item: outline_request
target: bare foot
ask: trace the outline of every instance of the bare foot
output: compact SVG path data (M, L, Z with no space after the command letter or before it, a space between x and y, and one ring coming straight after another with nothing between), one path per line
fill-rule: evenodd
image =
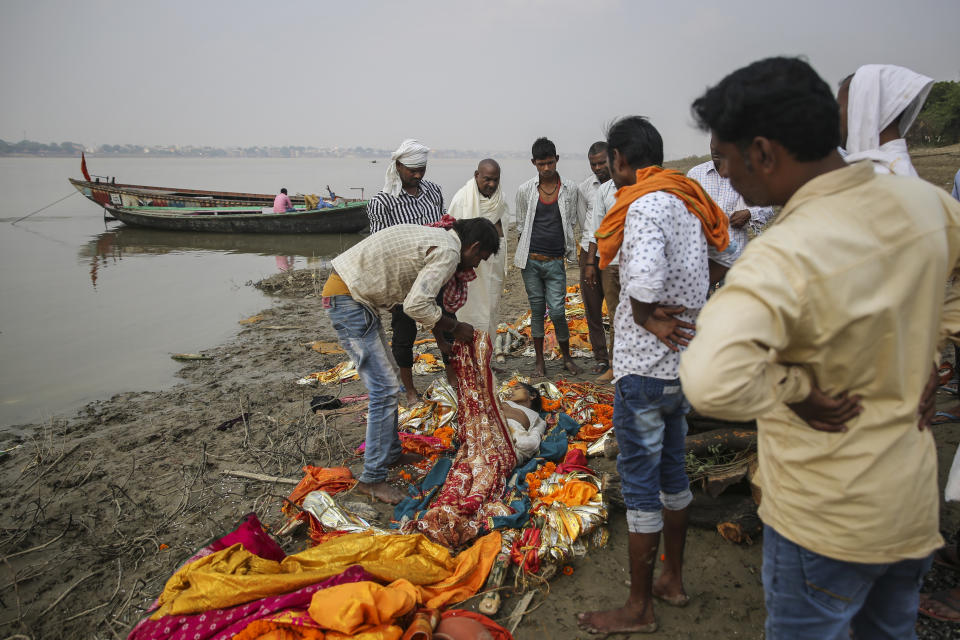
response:
M394 461L387 466L392 467L411 464L415 464L423 460L423 456L412 452L404 452Z
M656 631L657 625L653 612L653 608L649 604L638 611L636 608L627 606L617 609L588 612L577 614L578 626L583 630L593 634L628 633L652 633Z
M570 373L574 375L581 373L580 367L575 364L572 359L568 358L564 358L563 363L563 367Z
M661 575L653 585L652 589L652 593L654 597L672 606L679 607L683 607L687 605L690 599L683 587L682 580L677 580L665 575Z
M545 362L543 359L538 359L535 364L534 375L542 377L546 377L546 373Z
M355 490L387 504L397 504L407 497L403 492L385 482L374 483L356 482Z
M415 389L406 391L406 395L407 407L412 406L416 404L421 400L420 395Z
M614 375L612 367L608 369L594 380L599 383L607 383L613 380Z

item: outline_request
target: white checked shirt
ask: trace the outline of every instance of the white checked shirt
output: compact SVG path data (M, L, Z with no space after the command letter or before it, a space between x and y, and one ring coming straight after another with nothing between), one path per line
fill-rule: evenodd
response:
M633 201L627 213L620 255L620 299L614 320L616 337L614 349L613 366L615 379L632 374L667 380L677 379L681 352L672 351L654 335L633 321L631 299L668 305L682 305L688 310L676 317L694 324L701 308L705 304L709 287L707 244L700 220L690 212L678 197L662 192L653 192Z
M432 328L441 317L441 309L436 303L436 298L441 289L453 276L460 261L461 242L455 231L416 225L400 224L381 230L355 245L332 260L332 266L350 290L350 294L356 301L374 309L387 309L402 303L404 313L428 328Z
M586 231L590 227L595 198L597 192L601 184L594 174L590 174L578 187L577 218L577 223L582 234L580 245L584 252L588 251L590 239L587 235Z
M590 215L587 221L587 225L583 230L583 240L588 246L590 242L596 243L596 239L595 234L607 212L612 208L616 201L616 194L617 188L612 180L608 180L600 185L597 189L594 195L594 200L590 210ZM610 265L619 265L619 252L611 260Z
M729 180L720 176L712 160L693 167L686 176L699 182L706 192L728 216L738 210L749 209L751 216L749 222L740 228L729 227L730 243L727 249L719 253L714 247L710 247L709 258L729 268L745 249L749 239L748 228L757 236L774 214L772 207L747 207L742 197L732 186Z
M514 264L521 269L525 268L528 259L532 229L539 197L539 176L524 183L519 187L516 198L516 207L517 227L520 231L520 236L515 253ZM558 204L564 231L566 258L572 261L576 259L576 250L577 244L574 240L574 233L573 229L577 214L578 190L576 183L567 183L561 177L561 183L558 199Z

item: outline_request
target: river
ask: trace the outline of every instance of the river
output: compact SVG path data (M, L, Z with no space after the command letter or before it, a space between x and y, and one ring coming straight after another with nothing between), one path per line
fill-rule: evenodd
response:
M0 158L0 318L0 429L24 423L46 423L58 416L70 416L86 403L124 391L161 390L175 384L179 365L170 354L199 351L230 339L239 329L238 321L271 304L268 298L248 284L288 267L301 268L330 258L360 240L361 236L225 234L180 233L138 229L103 220L102 209L77 193L13 226L12 221L68 195L73 189L66 178L80 176L79 159L49 158ZM326 184L342 195L372 195L382 186L386 157L375 163L360 159L214 159L89 157L88 168L95 175L116 176L118 182L164 186L274 193L284 186L293 193L325 193ZM434 159L429 164L427 178L440 184L447 201L472 173L477 160ZM512 209L517 186L535 173L527 159L502 160L504 192ZM588 174L587 162L581 157L569 174L579 181Z

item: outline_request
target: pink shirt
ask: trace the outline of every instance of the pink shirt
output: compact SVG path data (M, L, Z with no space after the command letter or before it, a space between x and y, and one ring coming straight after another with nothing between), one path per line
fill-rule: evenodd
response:
M292 202L291 201L287 194L281 193L276 196L273 209L274 213L284 213L293 208Z

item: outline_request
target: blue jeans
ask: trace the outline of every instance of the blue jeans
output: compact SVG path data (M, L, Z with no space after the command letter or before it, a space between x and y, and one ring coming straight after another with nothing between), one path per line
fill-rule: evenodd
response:
M767 613L765 629L767 640L848 640L851 628L855 639L860 640L916 638L915 629L918 606L918 594L924 577L932 563L932 556L883 564L863 564L832 559L810 551L786 539L770 526L764 526L762 575Z
M619 450L617 469L621 478L623 495L628 514L628 523L632 521L630 511L641 512L641 519L646 521L646 529L631 532L648 533L658 531L657 522L662 526L662 510L664 506L661 496L683 496L679 505L673 500L667 506L672 509L682 508L688 504L689 482L685 469L685 438L687 431L686 415L689 407L678 380L665 380L637 375L625 375L616 382L613 423Z
M544 314L548 308L558 342L569 342L569 332L565 315L566 273L563 259L544 261L528 259L526 267L521 272L531 311L531 338L543 338L545 334L544 325Z
M369 394L369 403L365 441L364 468L359 480L368 483L384 482L388 476L387 467L403 453L398 435L398 393L402 390L398 380L396 365L390 354L390 349L379 316L347 295L324 297L324 306L341 345L355 364L359 375Z

